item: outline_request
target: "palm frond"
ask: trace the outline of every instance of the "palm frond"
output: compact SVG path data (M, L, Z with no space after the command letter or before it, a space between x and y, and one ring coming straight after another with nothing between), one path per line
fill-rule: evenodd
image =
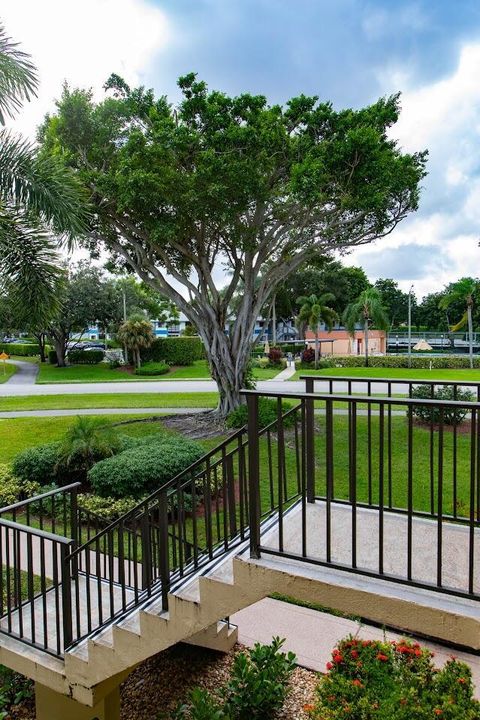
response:
M34 145L6 129L1 129L0 134L0 202L22 207L27 213L34 214L50 226L56 235L66 237L70 240L86 231L87 207L86 199L74 175L62 162L60 158L40 155Z
M449 328L451 332L456 332L462 329L467 324L468 316L468 311L465 311L465 312L459 321L459 322Z
M64 272L60 266L60 260L54 244L45 232L33 223L24 215L11 208L2 207L0 211L0 273L19 318L23 316L26 323L30 326L36 325L40 327L46 324L61 307L61 288Z
M11 38L7 36L4 26L0 24L0 124L4 124L7 116L14 117L24 102L28 100L35 95L38 84L38 79L36 69L28 54L19 49L19 44L13 42Z

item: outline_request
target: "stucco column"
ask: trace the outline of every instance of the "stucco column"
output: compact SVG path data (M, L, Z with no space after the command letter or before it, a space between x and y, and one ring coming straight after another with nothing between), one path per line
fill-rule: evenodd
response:
M93 707L87 707L68 697L36 682L35 687L36 709L36 720L120 720L120 694L118 686Z

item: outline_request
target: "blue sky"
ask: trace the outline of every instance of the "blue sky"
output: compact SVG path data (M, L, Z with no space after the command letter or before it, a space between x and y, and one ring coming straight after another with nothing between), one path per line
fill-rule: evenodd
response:
M425 182L420 211L402 224L389 238L350 254L344 261L362 264L371 277L395 277L406 290L412 282L420 296L463 274L479 275L480 195L480 0L201 0L45 0L3 0L1 13L9 30L33 55L41 71L42 89L38 100L31 104L17 124L20 130L30 133L59 92L62 80L94 88L100 98L102 81L114 70L131 82L147 84L174 100L178 95L175 82L179 75L194 70L213 87L232 94L248 91L265 94L272 102L282 102L301 92L331 100L336 107L362 106L385 94L402 91L403 113L393 134L405 150L430 150L429 175Z

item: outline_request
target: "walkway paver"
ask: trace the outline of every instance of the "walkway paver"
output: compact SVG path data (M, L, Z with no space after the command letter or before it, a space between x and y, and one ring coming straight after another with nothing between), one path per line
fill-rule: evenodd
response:
M308 608L302 607L270 598L267 598L232 615L230 620L239 627L239 642L251 648L255 642L269 643L274 636L285 638L284 649L296 653L300 665L316 671L324 672L326 664L331 658L331 651L340 640L350 634L373 640L397 640L405 636L358 622ZM420 640L421 644L435 652L435 662L440 668L452 655L470 665L477 691L480 696L480 656L455 650L434 642Z

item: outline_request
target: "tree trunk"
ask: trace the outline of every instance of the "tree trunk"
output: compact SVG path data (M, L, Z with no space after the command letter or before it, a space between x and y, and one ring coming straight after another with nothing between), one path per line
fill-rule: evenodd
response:
M273 299L272 310L272 337L273 345L276 346L277 344L277 329L276 306L276 297L275 295Z
M46 352L45 348L46 344L46 337L45 333L34 333L34 337L35 337L39 346L39 350L40 362L42 363L46 362Z
M365 354L365 366L368 367L369 363L369 353L368 342L369 338L368 337L369 333L368 318L365 318L364 325L364 332Z
M470 304L467 307L468 330L469 342L469 350L470 368L473 369L473 333L472 312L472 308Z
M319 368L318 367L319 347L319 326L317 323L315 333L315 369Z
M66 367L66 341L63 335L57 335L53 337L53 343L57 356L57 367Z
M135 358L135 365L138 370L141 366L141 357L139 348L136 348L134 352Z

